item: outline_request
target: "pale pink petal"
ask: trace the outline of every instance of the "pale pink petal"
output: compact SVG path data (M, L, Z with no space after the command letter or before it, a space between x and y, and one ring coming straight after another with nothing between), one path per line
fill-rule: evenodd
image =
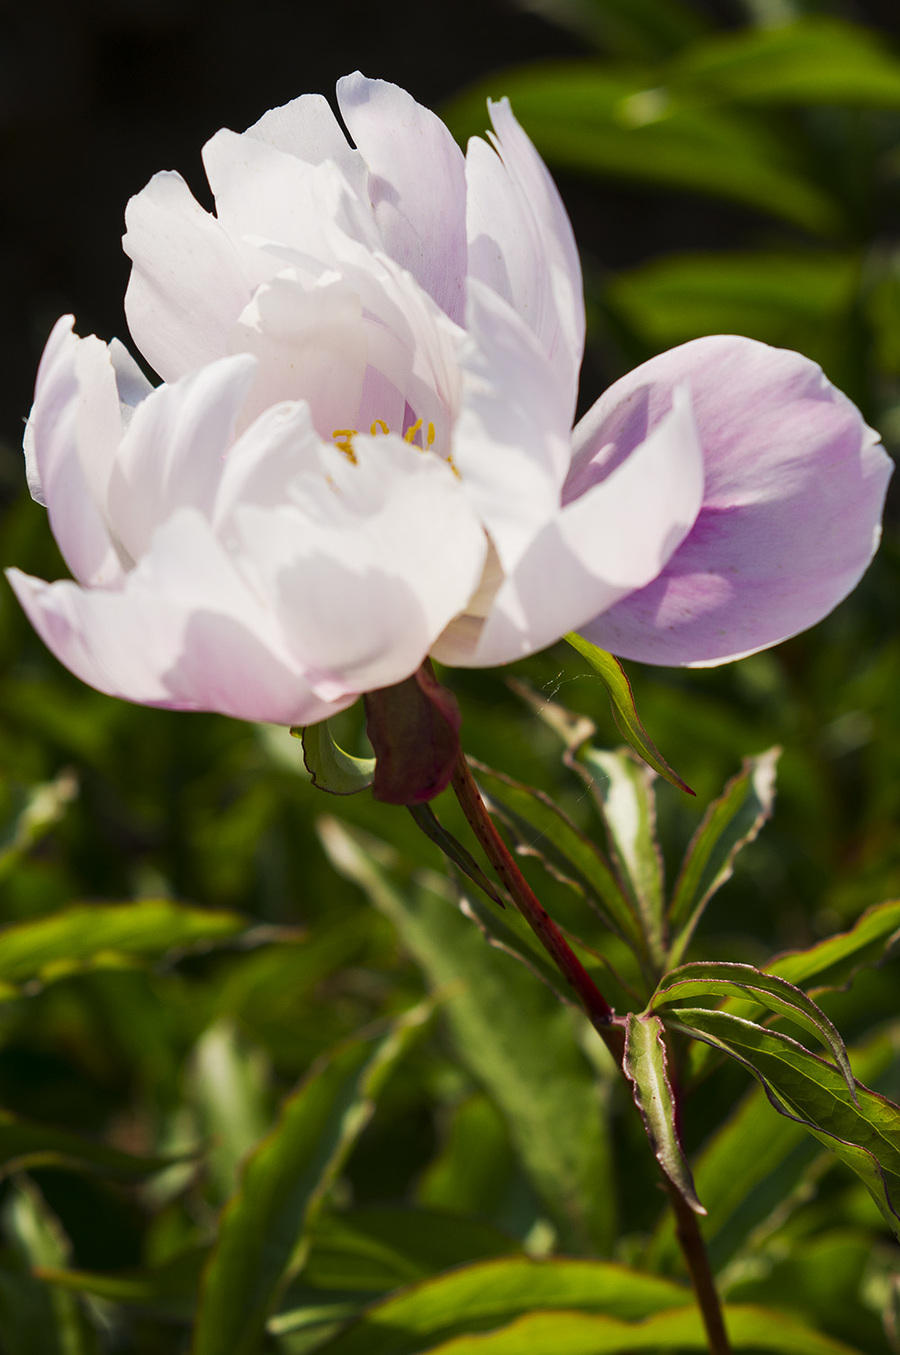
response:
M439 459L390 436L356 438L353 464L334 448L324 447L326 475L304 477L291 488L292 505L279 509L237 508L235 517L244 545L241 560L254 573L250 581L257 592L278 595L277 612L286 636L311 685L327 701L351 692L389 686L417 670L434 640L456 613L464 609L480 578L486 554L485 536L454 475Z
M69 581L47 584L13 569L7 574L20 602L47 646L76 676L107 694L140 703L178 709L213 710L240 718L284 724L317 722L345 707L352 698L326 704L316 697L282 650L276 635L267 631L263 615L207 532L201 518L189 510L163 528L151 554L127 577L122 588L84 590Z
M613 443L617 450L601 454L600 461L608 465L659 419L674 386L686 381L690 385L706 466L705 502L694 528L657 579L581 629L591 641L622 656L660 664L715 664L767 647L812 625L833 608L858 582L878 544L880 516L892 464L857 410L805 357L746 339L725 336L696 340L650 361L613 386L576 432L580 444L572 485L584 485L590 481L592 455Z
M263 508L276 508L285 504L291 482L300 474L320 471L321 441L312 423L309 407L303 402L284 402L268 409L235 441L226 454L215 499L213 527L218 537L233 544L232 514L237 507L248 504Z
M394 84L365 78L358 72L340 80L337 87L339 108L352 138L369 168L368 192L387 253L409 271L450 317L461 322L465 306L466 251L465 210L465 159L442 121Z
M467 494L482 518L496 548L505 572L509 572L541 527L555 517L570 458L566 395L558 386L532 332L498 295L482 284L470 284L469 334L459 357L463 375L462 407L454 431L453 456Z
M180 507L194 506L210 519L234 426L255 374L255 360L246 354L216 361L174 384L161 386L147 397L135 411L119 448L109 488L109 518L118 542L131 561L138 561L148 548L154 531Z
M105 480L122 427L115 376L106 346L93 336L82 340L72 333L72 317L62 317L50 335L39 369L34 404L26 430L25 446L29 485L38 501L47 503L52 530L65 560L75 577L87 584L113 582L122 571L97 493L105 493Z
M277 271L278 264L263 253L231 237L221 223L199 206L179 174L165 172L155 175L146 187L128 202L123 247L134 263L125 298L125 310L129 328L139 350L164 381L172 381L203 364L225 355L228 332L259 284Z
M492 136L496 151L479 138L470 140L466 160L468 259L469 276L483 281L512 305L533 331L550 361L554 376L566 392L569 421L574 417L585 329L581 268L571 224L552 178L505 100L489 106L496 135Z
M486 666L509 662L546 647L628 593L655 577L691 529L703 498L703 458L687 390L675 391L672 409L628 459L600 483L561 510L557 517L543 528L490 601L483 625L453 624L432 651L440 661L467 666Z

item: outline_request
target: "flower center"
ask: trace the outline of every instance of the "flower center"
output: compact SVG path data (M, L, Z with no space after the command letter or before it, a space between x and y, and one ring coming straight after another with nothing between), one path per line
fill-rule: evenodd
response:
M358 429L334 429L332 435L336 446L352 464L357 464L357 458L353 445L353 438L359 435ZM423 419L419 418L414 424L409 427L404 435L404 440L412 445L418 445L421 451L431 450L435 440L435 426L433 422L428 422L424 443L415 444L415 440L422 430ZM377 419L371 424L370 433L373 437L380 433L387 436L391 431L385 420Z

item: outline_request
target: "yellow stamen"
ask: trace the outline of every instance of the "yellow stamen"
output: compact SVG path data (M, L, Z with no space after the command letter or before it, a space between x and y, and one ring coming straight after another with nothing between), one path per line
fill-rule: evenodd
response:
M423 419L419 418L414 425L411 426L404 435L404 440L411 444L412 444L416 435L422 427Z
M370 428L370 433L372 436L376 436L376 429L380 428L382 433L386 435L390 433L390 430L386 422L380 419L375 419Z
M435 440L435 426L433 422L429 422L427 426L427 440L426 445L429 449L433 444Z
M358 430L350 429L335 429L332 434L336 446L353 465L357 464L357 457L352 444L352 438L358 435Z

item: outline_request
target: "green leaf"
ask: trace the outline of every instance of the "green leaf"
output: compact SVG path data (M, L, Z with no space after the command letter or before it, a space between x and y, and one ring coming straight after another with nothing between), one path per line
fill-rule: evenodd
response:
M900 1107L857 1082L855 1103L851 1099L841 1072L785 1035L762 1028L731 1013L704 1009L680 1009L675 1018L665 1023L708 1042L735 1058L757 1077L777 1111L797 1118L861 1178L887 1221L900 1237Z
M435 1277L370 1307L360 1318L322 1347L322 1355L417 1355L461 1333L493 1329L537 1308L568 1310L579 1308L606 1313L629 1322L684 1305L687 1290L670 1281L605 1262L563 1260L540 1262L517 1258L480 1263Z
M677 964L683 955L709 900L732 875L734 862L741 849L755 838L772 811L775 793L775 770L780 749L775 748L745 760L741 772L727 783L722 795L710 805L688 847L673 893L668 915L670 931L674 938L670 954L670 963Z
M91 1296L126 1306L137 1306L162 1316L184 1319L191 1318L202 1269L209 1255L209 1246L202 1246L180 1251L163 1263L154 1267L120 1270L110 1273L75 1270L46 1265L41 1268L41 1278L54 1287Z
M892 900L875 906L863 913L850 930L827 938L806 950L787 952L776 957L766 967L767 972L778 975L815 993L847 989L863 967L876 967L885 961L900 938L900 900Z
M267 1131L271 1122L269 1087L272 1072L267 1057L260 1048L250 1048L239 1038L232 1022L224 1018L207 1028L194 1048L189 1062L188 1085L190 1102L196 1107L203 1136L210 1144L206 1157L206 1171L216 1203L222 1202L232 1194L237 1186L240 1165L248 1153Z
M235 913L194 908L163 899L148 899L126 904L80 904L35 920L15 924L0 931L0 982L12 986L35 980L48 982L85 967L123 965L138 959L152 959L172 951L189 951L226 941L247 930L247 920Z
M469 879L493 902L501 908L505 908L505 903L495 885L489 880L473 857L463 845L441 825L430 804L408 805L409 812L419 827L462 872Z
M359 884L371 901L395 926L403 943L421 967L433 991L447 993L442 1009L453 1033L460 1058L490 1094L508 1122L511 1138L536 1190L550 1212L566 1248L608 1247L612 1242L614 1200L604 1098L595 1073L574 1039L573 1015L516 960L485 943L480 931L457 907L447 881L427 871L405 876L395 852L344 824L329 819L318 825L323 844L337 871Z
M725 100L777 104L842 104L900 110L900 62L892 55L884 41L870 29L837 19L810 16L785 25L743 29L737 32L717 34L695 44L670 65L664 79L679 94L699 93Z
M132 1155L51 1126L45 1126L22 1119L5 1110L0 1110L0 1176L25 1167L48 1166L126 1177L140 1177L149 1175L184 1159L171 1156Z
M676 1109L667 1073L666 1049L662 1022L656 1016L637 1016L631 1012L627 1018L623 1070L631 1083L634 1098L655 1156L667 1178L696 1213L705 1215L706 1211L697 1197L692 1176L681 1146L676 1125Z
M834 362L832 337L839 329L842 336L858 294L860 275L859 255L832 251L780 253L762 251L695 253L667 256L617 274L606 287L604 301L626 325L656 352L705 335L739 333L776 346L798 348L821 361Z
M783 1219L791 1199L803 1197L804 1182L812 1164L823 1156L823 1149L799 1121L774 1114L764 1091L755 1082L728 1118L715 1130L699 1152L693 1164L696 1188L708 1211L703 1230L713 1268L717 1272L737 1254L754 1253L754 1232L770 1218ZM896 1063L896 1048L890 1029L852 1050L852 1063L861 1079L870 1085ZM678 1264L680 1254L670 1210L664 1211L644 1263L664 1271Z
M442 1210L430 1209L370 1208L323 1216L313 1230L309 1258L302 1274L303 1283L320 1289L388 1291L415 1282L455 1266L520 1251L514 1241L491 1225Z
M601 49L626 58L644 58L665 55L703 35L708 26L706 21L679 0L550 0L531 0L529 8L546 16L549 21L566 27Z
M303 759L315 787L336 795L351 795L371 786L374 779L376 759L356 757L346 752L338 746L330 732L328 721L323 721L315 725L303 727L293 727L290 733L302 740Z
M52 780L29 789L18 812L11 822L7 823L0 834L0 879L4 878L16 865L24 854L33 846L62 818L78 791L77 779L71 770L65 770Z
M643 760L667 781L690 794L695 794L666 762L648 736L638 716L631 687L622 666L614 656L600 649L575 633L570 633L564 638L587 660L602 679L609 695L616 724L623 736Z
M522 1317L503 1329L475 1335L464 1335L436 1345L418 1348L436 1355L622 1355L641 1350L709 1350L701 1314L693 1305L657 1314L637 1323L624 1322L614 1317L577 1312L569 1313L534 1312ZM771 1351L781 1355L857 1355L850 1346L814 1331L780 1312L750 1306L725 1306L724 1315L733 1350Z
M851 1097L855 1096L854 1079L843 1040L831 1021L817 1005L798 988L777 976L765 973L749 965L726 962L697 962L684 965L668 973L661 981L649 1005L651 1011L661 1011L668 1007L677 1007L695 997L746 997L780 1015L785 1016L818 1038L832 1055L843 1076Z
M472 766L479 788L486 797L491 811L504 822L512 834L520 852L537 856L556 877L574 886L616 932L632 943L641 946L642 936L638 918L603 855L595 845L544 792L522 784L473 760Z
M781 129L752 109L699 106L677 99L665 85L666 73L657 66L633 72L598 63L568 61L519 67L462 95L444 112L451 129L460 141L484 131L486 97L508 96L517 117L549 164L670 188L687 189L737 201L786 220L815 234L835 235L844 228L841 206L807 175L799 157L793 158Z
M96 1355L98 1344L96 1336L74 1294L48 1287L40 1277L26 1274L18 1278L23 1290L10 1313L4 1314L3 1290L5 1286L0 1281L0 1315L3 1319L2 1329L3 1349L10 1355L70 1355ZM5 1230L15 1250L33 1273L43 1266L58 1266L69 1261L71 1245L59 1222L34 1184L24 1176L16 1181L4 1209ZM40 1345L28 1345L40 1332Z
M274 1129L246 1161L239 1190L222 1214L218 1238L202 1280L192 1355L249 1355L256 1351L266 1321L287 1282L305 1260L310 1222L375 1108L373 1103L386 1079L431 1008L419 1007L397 1020L387 1034L352 1041L318 1064L285 1103Z
M641 923L642 947L650 957L658 973L663 964L665 952L663 864L656 836L656 808L653 770L628 752L605 751L588 744L581 749L577 761L572 763L590 786L602 815L618 872Z

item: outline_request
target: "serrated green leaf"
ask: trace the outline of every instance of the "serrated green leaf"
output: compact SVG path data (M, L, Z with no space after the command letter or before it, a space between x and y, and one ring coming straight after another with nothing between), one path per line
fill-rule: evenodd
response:
M849 987L857 973L864 967L876 967L886 960L900 937L900 900L891 900L866 910L850 930L827 938L806 950L787 952L774 958L766 967L766 971L803 986L814 994Z
M573 632L565 637L569 644L588 661L606 686L618 728L631 746L643 760L667 781L690 794L694 793L668 764L651 741L639 718L630 685L621 663L614 657Z
M336 795L351 795L371 786L374 780L376 759L356 757L341 749L332 736L327 720L314 725L303 727L293 727L290 732L302 741L303 759L315 787Z
M607 1262L557 1261L541 1262L517 1258L468 1266L434 1278L370 1307L357 1321L322 1346L322 1355L417 1355L461 1333L492 1329L536 1308L565 1310L577 1308L606 1313L629 1322L684 1305L686 1291L676 1283Z
M615 1207L604 1098L595 1073L573 1037L573 1015L515 959L486 944L479 930L460 910L445 879L426 872L404 873L396 853L344 824L330 819L319 824L323 845L338 872L358 882L374 905L391 920L434 991L449 993L442 1005L461 1059L502 1110L520 1159L567 1247L609 1246L613 1235ZM539 1038L522 1037L526 1031L539 1032Z
M693 45L670 65L664 78L677 93L714 95L722 100L778 104L821 104L900 109L900 63L877 34L863 26L823 16L809 16L784 24L713 35Z
M625 1322L610 1316L581 1313L536 1312L523 1316L502 1330L458 1337L442 1343L418 1348L433 1355L621 1355L640 1350L708 1350L708 1341L700 1312L693 1305L657 1314L637 1323ZM771 1351L781 1355L859 1355L852 1348L775 1311L744 1305L725 1306L724 1315L733 1350Z
M628 752L603 751L588 743L580 749L577 762L573 762L592 790L605 824L612 854L618 868L618 874L630 898L641 925L642 947L651 959L658 973L663 964L665 951L663 863L656 837L656 807L653 770Z
M855 1095L853 1075L843 1040L831 1021L819 1007L798 988L778 976L765 973L749 965L726 962L693 962L670 971L661 981L649 1005L649 1009L656 1012L685 1003L690 1006L692 997L706 996L718 999L725 997L747 997L773 1012L787 1017L815 1036L833 1056L844 1078L851 1096Z
M79 904L47 916L10 926L0 931L0 981L16 985L33 980L47 982L85 967L122 964L137 959L153 959L171 951L186 951L224 941L247 930L247 920L238 914L190 907L164 899L148 899L125 904Z
M860 1176L888 1223L900 1237L900 1109L886 1098L856 1082L857 1102L851 1100L841 1072L784 1034L764 1029L731 1013L704 1009L681 1009L666 1025L707 1041L742 1063L760 1082L776 1110L795 1117Z
M772 811L775 792L775 770L780 749L775 748L745 760L741 772L727 784L722 795L710 805L687 850L673 893L668 914L670 932L674 938L670 953L670 964L679 964L709 900L732 875L734 862L740 850L754 839Z
M595 845L544 792L520 783L477 762L471 762L481 792L487 796L489 805L509 828L516 841L517 848L544 860L552 874L572 884L599 910L609 926L632 943L641 946L642 936L638 918L603 855Z
M634 1098L655 1156L667 1178L696 1213L705 1215L706 1211L697 1197L691 1172L682 1149L677 1129L675 1104L668 1078L663 1023L656 1016L638 1016L632 1013L627 1018L623 1070L631 1083Z
M783 134L757 110L692 104L675 98L665 84L666 73L657 66L630 72L606 64L570 61L520 67L457 98L444 112L449 125L459 140L484 131L486 97L508 96L516 115L544 158L553 165L671 188L687 189L737 201L782 218L817 235L835 235L844 228L840 205L806 175L803 165L792 157Z
M313 1069L298 1089L284 1103L275 1127L246 1161L239 1190L222 1213L218 1237L203 1276L192 1348L193 1355L249 1355L256 1350L266 1322L288 1280L305 1259L309 1224L374 1109L374 1101L388 1075L431 1009L421 1006L398 1019L386 1034L351 1041Z

